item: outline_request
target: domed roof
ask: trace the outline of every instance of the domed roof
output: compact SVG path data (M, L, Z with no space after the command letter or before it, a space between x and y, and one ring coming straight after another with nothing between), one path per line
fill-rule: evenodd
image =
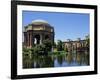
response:
M38 25L41 24L45 24L49 25L50 24L46 21L41 19L36 19L38 20L34 20L33 19L32 24Z
M25 27L24 33L25 32L29 30L45 30L53 32L54 31L54 27L53 29L52 25L50 25L47 21L39 19L35 20L33 20L31 24L29 24L26 26Z

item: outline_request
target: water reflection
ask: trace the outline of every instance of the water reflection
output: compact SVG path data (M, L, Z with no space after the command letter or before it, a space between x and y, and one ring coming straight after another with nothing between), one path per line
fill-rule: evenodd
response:
M49 55L44 55L46 56L41 55L35 56L37 55L33 55L32 58L31 58L27 56L23 57L23 68L38 68L53 67L61 67L76 66L85 66L89 65L89 52L85 51L86 52L68 52L64 54L57 54L53 55L55 54Z

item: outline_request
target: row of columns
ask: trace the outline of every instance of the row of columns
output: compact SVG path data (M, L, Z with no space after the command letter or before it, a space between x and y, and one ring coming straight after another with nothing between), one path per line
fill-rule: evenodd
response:
M86 47L86 43L83 41L84 42L80 42L72 43L70 42L65 44L65 47L69 49L70 51L70 49L73 50L84 47Z
M35 34L34 32L34 35L32 31L28 32L24 32L24 46L31 48L33 45L34 44L42 44L43 40L45 40L45 35L41 33ZM50 35L52 36L49 36L50 40L54 41L54 36ZM38 37L39 37L39 38L38 39Z
M32 32L24 32L24 42L25 46L30 47L31 47L32 41Z

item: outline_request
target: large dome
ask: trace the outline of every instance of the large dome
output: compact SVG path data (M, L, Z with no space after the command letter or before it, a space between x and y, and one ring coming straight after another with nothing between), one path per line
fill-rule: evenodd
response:
M34 20L33 19L32 24L37 25L41 24L45 24L49 25L50 24L46 21L41 19L36 19L38 20Z
M36 19L38 20L33 20L31 24L29 24L26 26L24 31L33 30L43 30L47 31L52 32L54 31L54 27L53 29L52 25L50 25L47 21L40 19Z

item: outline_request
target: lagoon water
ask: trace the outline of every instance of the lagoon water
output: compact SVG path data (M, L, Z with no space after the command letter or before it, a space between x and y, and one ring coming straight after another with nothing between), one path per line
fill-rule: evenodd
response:
M74 53L68 52L60 54L56 54L44 55L36 55L38 56L34 55L30 58L29 56L24 57L23 60L23 67L24 69L29 68L42 68L57 67L64 67L79 66L89 66L89 52L86 51L82 52L72 52Z

